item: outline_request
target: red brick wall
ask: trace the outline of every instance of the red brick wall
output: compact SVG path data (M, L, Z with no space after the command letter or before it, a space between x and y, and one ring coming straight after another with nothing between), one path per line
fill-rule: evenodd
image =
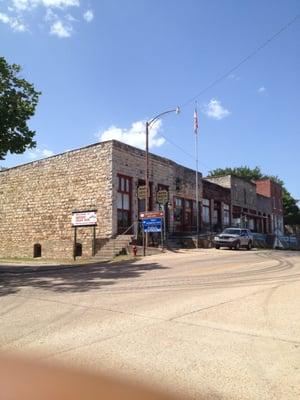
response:
M271 182L268 178L268 180L264 180L256 181L256 190L257 194L259 194L267 197L271 197Z
M272 198L272 204L273 212L280 214L282 213L283 206L282 201L282 190L281 186L277 183L269 179L264 179L266 180L262 180L256 181L256 190L258 194Z

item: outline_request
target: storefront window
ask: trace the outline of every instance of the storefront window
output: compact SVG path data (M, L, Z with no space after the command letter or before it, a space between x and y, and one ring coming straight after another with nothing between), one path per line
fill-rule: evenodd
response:
M223 222L224 226L229 226L230 224L230 212L229 205L225 204L223 206Z
M121 233L125 231L131 224L131 190L132 192L131 185L131 178L126 176L118 175L118 182L117 205L117 214L118 232Z
M202 206L202 217L203 221L205 224L209 224L210 222L210 203L208 199L203 199Z
M174 222L180 222L181 224L183 213L183 199L179 198L175 198L175 202L174 217Z
M248 228L253 231L254 229L254 218L253 220L252 218L248 220Z

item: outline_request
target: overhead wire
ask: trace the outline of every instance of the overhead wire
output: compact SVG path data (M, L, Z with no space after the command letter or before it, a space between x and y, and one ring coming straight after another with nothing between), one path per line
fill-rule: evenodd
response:
M239 62L231 68L228 71L221 75L204 88L191 98L189 99L180 106L180 110L184 108L188 105L193 102L199 97L208 91L222 81L228 77L234 72L251 59L258 53L267 46L275 39L281 34L285 31L300 18L300 14L298 14L283 26L271 36L255 49L251 52ZM161 134L165 140L194 160L196 158L189 153L179 145L172 141L165 135ZM211 168L202 163L200 163L209 168Z
M239 62L225 73L220 76L199 92L180 106L181 109L185 107L192 102L212 88L220 82L225 79L238 69L238 68L244 64L252 58L259 52L268 45L276 38L282 33L286 30L300 18L300 14L297 15L265 41L259 46L251 52Z

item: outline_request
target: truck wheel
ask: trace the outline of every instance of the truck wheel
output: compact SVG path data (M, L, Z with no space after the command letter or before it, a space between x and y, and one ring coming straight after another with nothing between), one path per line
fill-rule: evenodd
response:
M252 243L250 240L247 247L247 250L251 250L252 248Z
M219 245L215 245L215 249L220 249L220 246Z
M240 248L240 242L238 241L235 246L235 250L239 250Z

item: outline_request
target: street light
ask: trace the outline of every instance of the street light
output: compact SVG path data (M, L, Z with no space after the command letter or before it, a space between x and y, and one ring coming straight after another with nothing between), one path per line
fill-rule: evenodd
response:
M145 177L146 194L145 203L145 210L147 213L149 206L148 208L149 190L149 129L153 123L157 121L158 119L167 114L175 112L177 114L181 113L180 112L180 108L179 106L174 109L168 110L161 113L157 115L150 120L146 122L146 156ZM146 231L146 236L144 246L144 256L146 253L146 248L148 244L148 234Z

